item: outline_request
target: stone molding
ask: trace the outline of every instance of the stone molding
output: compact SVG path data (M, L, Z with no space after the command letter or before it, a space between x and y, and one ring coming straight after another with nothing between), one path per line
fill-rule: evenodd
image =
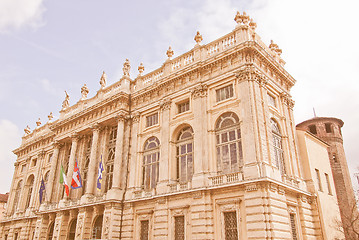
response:
M159 105L161 109L161 111L170 110L172 101L170 100L172 99L166 98L164 99L162 99L159 104Z

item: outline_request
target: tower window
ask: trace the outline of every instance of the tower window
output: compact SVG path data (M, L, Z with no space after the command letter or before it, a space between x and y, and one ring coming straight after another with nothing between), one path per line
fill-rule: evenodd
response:
M320 175L320 173L318 169L315 169L317 179L318 187L319 191L323 191L322 188L321 180Z
M328 123L325 123L325 128L327 133L332 133L333 132L332 129L332 124Z
M313 134L317 134L317 130L315 125L310 125L309 128L309 132L311 132Z

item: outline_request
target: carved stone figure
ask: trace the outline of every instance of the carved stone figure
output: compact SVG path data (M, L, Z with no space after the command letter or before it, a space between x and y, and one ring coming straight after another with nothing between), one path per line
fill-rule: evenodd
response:
M128 59L126 59L125 63L123 65L123 72L124 76L125 76L129 77L130 75L130 67L131 69L130 63Z
M140 63L140 64L139 68L138 66L139 76L143 76L142 75L144 71L144 68L143 63Z
M66 97L65 95L65 99L62 104L62 110L63 110L69 107L69 100L70 98L67 92L65 90Z
M203 39L203 38L199 31L197 31L197 33L194 39L198 45L199 44L200 44Z
M37 129L39 126L40 128L41 122L40 118L39 117L37 122L36 120Z
M82 96L80 100L84 100L87 99L87 96L89 92L88 86L87 88L86 84L84 84L84 85L81 89L81 94Z
M101 89L105 88L106 86L107 81L107 77L105 73L105 72L104 70L100 80Z
M166 53L168 57L169 58L170 58L174 55L174 51L172 49L170 45L169 48Z
M51 111L50 114L48 116L49 122L51 122L53 118L53 113Z
M30 127L27 125L28 126L24 129L25 135L32 133L31 132Z

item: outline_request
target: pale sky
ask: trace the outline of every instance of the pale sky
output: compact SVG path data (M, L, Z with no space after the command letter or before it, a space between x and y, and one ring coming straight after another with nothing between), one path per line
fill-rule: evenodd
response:
M118 81L122 74L122 65L126 58L130 60L132 77L137 76L137 67L142 61L145 67L145 73L160 67L167 57L166 51L170 45L177 56L191 49L195 43L193 39L197 30L203 35L203 44L208 43L233 30L236 24L233 19L237 11L246 11L257 24L257 32L268 46L272 38L283 51L282 57L287 63L284 68L298 81L292 89L292 96L296 103L294 110L296 124L313 117L313 106L318 116L325 117L336 117L344 120L343 135L347 159L352 172L358 167L359 146L357 144L359 133L359 27L359 1L355 0L302 0L298 1L284 0L190 0L125 1L113 0L102 1L94 0L0 0L0 165L0 194L9 191L16 157L11 151L20 146L23 130L28 124L33 131L39 117L44 124L50 111L57 118L65 95L64 90L69 93L71 106L80 99L80 88L86 83L90 90L89 97L94 96L99 87L99 80L104 69L108 77L108 85Z

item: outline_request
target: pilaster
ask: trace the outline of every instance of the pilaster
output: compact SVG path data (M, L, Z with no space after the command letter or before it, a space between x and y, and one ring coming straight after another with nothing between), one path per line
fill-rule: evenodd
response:
M207 85L201 84L191 89L192 97L192 101L194 117L193 127L194 135L194 161L193 165L194 167L192 183L193 188L205 186L207 184L206 181L208 178L208 149L207 151L208 143L208 139L207 134L208 130L207 121Z
M169 149L170 135L169 131L170 127L170 113L171 105L172 101L169 99L165 99L160 102L161 113L162 115L161 121L162 119L160 133L161 138L160 143L161 146L160 151L159 172L159 176L158 183L156 189L159 194L167 192L169 175L169 162L170 158L169 153Z
M50 171L49 175L48 184L47 188L48 188L46 192L47 196L46 201L48 202L52 202L53 192L54 181L56 169L58 164L59 153L60 147L61 146L56 140L53 144L54 149L52 158Z

